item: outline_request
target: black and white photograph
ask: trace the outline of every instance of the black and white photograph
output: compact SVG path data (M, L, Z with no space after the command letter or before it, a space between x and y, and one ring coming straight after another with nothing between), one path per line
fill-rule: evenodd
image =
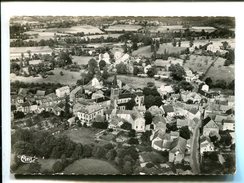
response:
M9 20L10 58L11 139L11 173L22 175L173 175L217 175L234 174L236 169L235 160L235 17L191 16L170 17L164 16L14 16Z

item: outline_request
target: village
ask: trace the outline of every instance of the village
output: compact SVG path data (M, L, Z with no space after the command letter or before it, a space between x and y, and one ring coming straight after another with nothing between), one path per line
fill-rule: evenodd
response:
M20 43L20 36L26 36L25 32L18 34L13 34L14 39L10 48L11 96L11 115L12 153L14 161L11 171L19 173L40 173L89 174L83 164L88 164L92 174L138 174L143 175L160 174L223 174L235 172L235 135L234 56L234 34L232 29L219 29L215 27L207 26L191 25L186 28L181 21L176 25L153 20L141 21L134 19L112 21L112 23L96 26L96 33L74 31L77 29L60 28L59 32L55 32L52 39L33 41L37 35L25 42ZM28 31L37 32L42 29L46 33L60 22L46 24L27 21ZM33 157L37 157L37 162L29 165L19 162L16 157L22 154ZM12 24L23 28L27 24L21 24Z

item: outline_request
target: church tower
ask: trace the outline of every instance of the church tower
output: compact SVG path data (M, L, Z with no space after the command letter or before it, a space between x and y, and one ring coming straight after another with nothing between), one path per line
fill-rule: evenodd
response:
M119 97L119 87L117 83L117 76L116 69L114 69L114 78L112 83L111 92L110 98L111 100L111 109L113 109L117 108L117 101Z

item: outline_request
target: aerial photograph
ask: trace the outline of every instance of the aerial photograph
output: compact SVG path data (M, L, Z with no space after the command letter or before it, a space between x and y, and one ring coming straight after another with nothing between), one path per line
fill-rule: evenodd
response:
M10 50L9 56L10 62L11 131L11 173L17 175L217 175L234 174L236 170L235 143L235 17L185 17L147 16L14 16L9 20Z

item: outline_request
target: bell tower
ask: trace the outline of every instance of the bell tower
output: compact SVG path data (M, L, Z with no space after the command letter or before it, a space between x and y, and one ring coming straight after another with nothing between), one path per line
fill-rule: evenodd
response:
M115 69L113 69L114 74L114 78L112 83L111 92L110 98L111 100L111 109L117 108L117 101L119 97L119 87L117 83L117 70Z

